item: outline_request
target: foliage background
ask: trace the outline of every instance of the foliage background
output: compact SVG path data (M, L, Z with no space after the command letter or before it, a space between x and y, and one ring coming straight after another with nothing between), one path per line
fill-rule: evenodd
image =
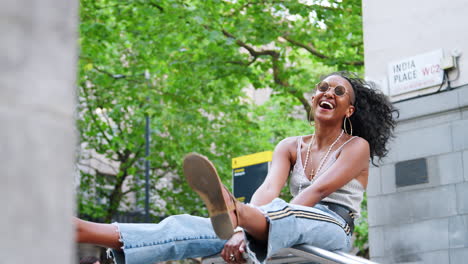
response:
M203 153L216 165L224 183L230 186L231 176L231 158L272 149L284 137L314 133L308 122L310 109L308 95L321 75L338 70L362 71L363 55L361 0L258 1L228 0L224 1L180 0L80 0L80 35L78 124L81 140L78 157L79 183L77 188L78 211L81 217L109 222L124 214L142 212L144 197L143 175L145 116L151 119L151 153L148 158L151 165L151 211L154 222L170 214L188 213L198 215L207 215L199 199L188 187L181 176L181 164L185 154L191 152ZM271 96L264 104L259 105L246 95L246 89L269 89ZM357 247L366 254L367 228L364 220L357 229Z

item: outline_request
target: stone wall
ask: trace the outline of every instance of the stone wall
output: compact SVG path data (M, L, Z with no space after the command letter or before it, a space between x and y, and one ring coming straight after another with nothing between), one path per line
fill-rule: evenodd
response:
M7 0L1 2L0 15L0 30L1 34L0 49L0 164L1 171L0 196L0 263L74 263L72 217L73 213L73 172L75 135L74 122L77 43L77 2L57 0L40 1L28 0Z
M370 244L370 255L372 260L383 263L454 263L465 263L468 258L468 85L454 90L394 104L401 112L396 132L396 137L391 146L392 150L382 166L371 169L368 191L368 201ZM419 158L426 158L428 182L402 187L396 187L395 164L402 161L412 160Z

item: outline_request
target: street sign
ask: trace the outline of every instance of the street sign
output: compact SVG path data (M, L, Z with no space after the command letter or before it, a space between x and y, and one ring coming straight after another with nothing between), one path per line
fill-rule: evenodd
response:
M443 81L443 70L441 67L441 61L443 57L443 53L441 49L392 62L388 64L388 78L390 91L390 95L393 96L406 93L428 87L440 85Z

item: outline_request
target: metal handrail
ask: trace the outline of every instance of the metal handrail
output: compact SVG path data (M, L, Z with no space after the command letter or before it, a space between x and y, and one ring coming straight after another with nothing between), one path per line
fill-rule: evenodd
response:
M290 252L294 255L303 257L308 260L316 261L317 263L324 264L376 264L376 263L363 258L362 258L342 252L332 252L327 250L312 246L304 244L298 245L291 248L285 249Z
M377 264L377 263L352 255L342 252L333 252L316 247L304 244L300 245L297 245L291 248L282 249L268 260L267 261L268 264L276 264L309 263L311 262L319 264ZM202 259L202 264L218 264L225 263L223 259L218 255ZM248 264L253 262L251 260L247 260Z

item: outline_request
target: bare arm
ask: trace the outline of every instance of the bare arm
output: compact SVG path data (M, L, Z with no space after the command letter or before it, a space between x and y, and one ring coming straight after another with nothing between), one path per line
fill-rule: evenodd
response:
M294 149L296 138L287 138L281 141L275 148L273 155L271 166L268 174L265 180L262 184L256 191L251 199L251 203L258 206L267 204L279 196L282 188L285 184L287 180L291 166L291 148Z
M343 186L353 179L357 177L363 170L368 168L369 164L370 151L368 142L361 138L356 138L344 147L339 157L336 162L311 185L293 199L290 203L308 206L313 206L327 196Z
M275 198L279 196L280 192L288 177L291 164L291 146L294 150L295 138L288 138L281 141L275 148L271 165L269 172L265 180L262 184L256 191L251 199L251 203L258 206L267 204ZM231 238L225 245L221 253L221 255L226 262L230 264L231 253L240 264L246 261L243 259L242 254L245 250L245 244L243 231L234 234Z

